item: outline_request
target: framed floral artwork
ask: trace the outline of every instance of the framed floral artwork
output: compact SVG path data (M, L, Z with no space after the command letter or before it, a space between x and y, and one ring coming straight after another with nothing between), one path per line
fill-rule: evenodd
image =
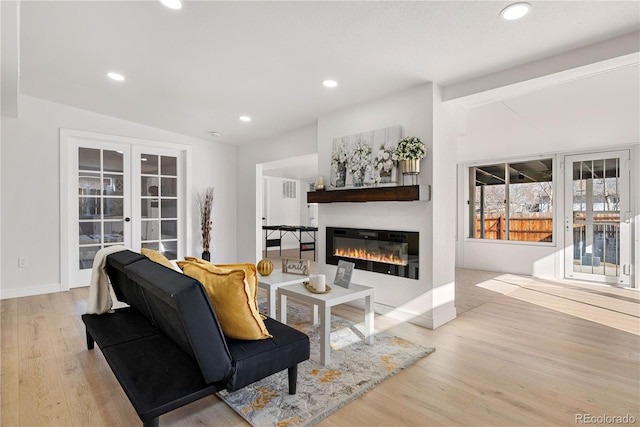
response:
M402 138L402 128L399 124L394 126L336 138L333 141L333 147L331 159L331 165L330 186L335 189L344 188L355 188L374 185L398 185L398 164L395 154L395 149L398 143Z

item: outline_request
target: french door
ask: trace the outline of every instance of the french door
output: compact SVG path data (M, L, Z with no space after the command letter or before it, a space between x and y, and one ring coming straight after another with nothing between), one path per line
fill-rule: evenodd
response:
M133 151L133 173L134 179L133 190L137 201L133 207L133 216L136 220L133 232L133 240L136 245L136 250L140 247L152 249L161 252L169 259L177 259L178 255L179 193L180 186L179 171L179 156L172 150L163 150L135 147Z
M631 250L629 168L630 154L627 150L585 155L565 156L565 276L569 278L629 286L630 280Z
M131 144L124 138L96 138L65 136L61 135L61 174L62 282L62 289L89 285L94 257L100 249L111 246L120 245L137 251L144 247L159 251L170 259L176 259L184 253L184 245L186 206L181 202L185 195L184 181L185 169L184 152L178 149Z

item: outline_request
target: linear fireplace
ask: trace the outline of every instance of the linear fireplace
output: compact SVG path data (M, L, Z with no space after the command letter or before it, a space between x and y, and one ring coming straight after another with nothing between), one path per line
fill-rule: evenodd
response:
M419 274L419 232L362 229L327 227L326 232L326 264L337 265L339 260L344 260L355 263L355 268L363 270L409 278L418 280Z

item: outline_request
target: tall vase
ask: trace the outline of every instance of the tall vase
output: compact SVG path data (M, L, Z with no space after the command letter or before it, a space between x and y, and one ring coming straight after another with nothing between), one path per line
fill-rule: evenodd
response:
M208 251L204 251L202 252L202 256L201 258L206 261L210 261L210 252Z
M357 172L357 173L353 175L353 187L362 187L363 185L363 175L361 172Z
M337 167L336 176L336 181L335 186L338 187L343 187L345 186L346 178L346 164L342 163L339 163Z
M387 171L383 169L381 169L380 172L380 182L383 183L390 183L391 181L391 175L392 171L391 170Z

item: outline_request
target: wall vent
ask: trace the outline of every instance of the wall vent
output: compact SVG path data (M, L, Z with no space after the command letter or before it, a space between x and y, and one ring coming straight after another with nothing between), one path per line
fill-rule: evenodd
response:
M283 181L283 198L286 198L293 199L297 198L296 183L296 181Z

